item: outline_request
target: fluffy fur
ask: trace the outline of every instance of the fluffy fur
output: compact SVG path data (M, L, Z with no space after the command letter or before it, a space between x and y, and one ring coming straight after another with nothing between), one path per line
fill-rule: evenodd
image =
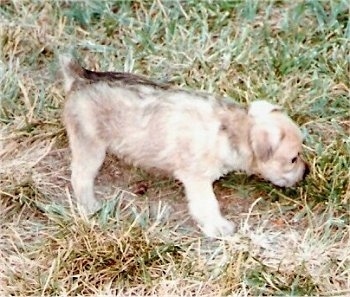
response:
M99 209L99 203L94 194L94 180L105 157L105 152L109 151L139 166L146 168L157 168L167 172L183 183L191 214L207 236L223 236L233 232L233 224L223 217L212 187L213 181L232 170L240 170L252 174L257 174L279 186L292 186L305 176L307 166L300 156L302 141L302 136L297 126L276 106L264 101L253 102L247 111L227 98L218 98L214 95L184 90L151 81L146 78L129 73L113 72L95 72L82 68L73 58L62 56L60 61L64 78L64 88L68 95L64 110L64 121L69 138L72 155L72 184L79 205L83 206L89 213Z

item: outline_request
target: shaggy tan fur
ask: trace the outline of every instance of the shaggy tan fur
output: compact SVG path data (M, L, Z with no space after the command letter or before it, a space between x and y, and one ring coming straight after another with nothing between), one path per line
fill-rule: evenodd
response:
M222 216L212 186L212 182L232 170L241 170L251 174L257 174L279 186L291 186L303 178L307 167L300 157L302 137L298 127L276 106L264 101L253 102L248 110L240 107L227 98L218 98L213 95L174 88L168 85L155 83L143 77L128 73L112 72L95 72L84 69L70 57L62 56L60 60L64 77L64 84L67 97L64 112L64 121L69 138L72 155L72 184L79 205L83 206L89 213L98 209L99 203L94 194L94 180L105 157L106 151L110 151L138 166L149 168L157 168L167 172L183 183L191 214L207 236L223 236L233 232L233 225Z

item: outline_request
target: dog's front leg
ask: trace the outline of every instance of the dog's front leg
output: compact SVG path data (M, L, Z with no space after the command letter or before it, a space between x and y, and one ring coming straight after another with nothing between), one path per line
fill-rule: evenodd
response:
M228 235L233 233L234 229L233 223L225 219L221 214L219 205L214 193L211 181L206 178L196 177L186 175L178 177L183 183L185 188L186 196L188 200L190 213L199 224L205 234L210 237L216 237Z

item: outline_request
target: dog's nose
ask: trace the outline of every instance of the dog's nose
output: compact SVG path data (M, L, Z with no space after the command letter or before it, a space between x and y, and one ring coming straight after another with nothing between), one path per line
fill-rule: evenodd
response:
M308 164L306 162L305 165L303 176L303 179L307 178L306 177L310 172L310 168Z

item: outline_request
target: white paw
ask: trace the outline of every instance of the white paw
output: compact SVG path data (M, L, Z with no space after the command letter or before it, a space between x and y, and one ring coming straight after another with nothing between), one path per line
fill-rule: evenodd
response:
M234 224L231 222L222 217L219 217L214 219L210 220L201 227L206 236L211 237L221 237L231 235L234 233Z
M94 201L91 203L87 204L83 204L83 205L79 203L77 204L79 213L84 214L82 215L88 216L93 214L100 209L102 205L98 201Z

